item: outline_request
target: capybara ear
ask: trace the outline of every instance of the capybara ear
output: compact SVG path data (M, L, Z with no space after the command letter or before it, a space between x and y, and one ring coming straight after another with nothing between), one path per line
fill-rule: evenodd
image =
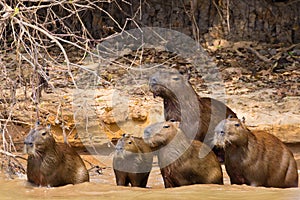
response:
M50 130L51 129L51 125L49 123L46 127L46 129L50 136L52 136L52 134Z
M244 125L245 123L245 117L243 116L241 121Z
M123 138L127 138L131 137L131 135L126 133L125 132L122 136Z
M132 139L133 140L134 140L134 136L133 136L129 134L128 133L128 138Z

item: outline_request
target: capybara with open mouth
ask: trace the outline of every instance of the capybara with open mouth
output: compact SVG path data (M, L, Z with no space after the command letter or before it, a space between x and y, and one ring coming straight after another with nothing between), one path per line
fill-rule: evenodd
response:
M189 82L185 78L185 77L177 72L171 71L158 71L150 77L149 82L150 91L152 92L154 97L158 96L163 98L164 112L165 121L174 120L181 122L180 127L182 131L186 134L188 138L198 140L205 143L212 148L213 148L212 142L214 133L214 129L219 122L229 116L236 117L236 114L222 102L212 98L204 97L203 98L199 97ZM223 160L223 150L221 149L214 148L214 151L218 156L221 162Z

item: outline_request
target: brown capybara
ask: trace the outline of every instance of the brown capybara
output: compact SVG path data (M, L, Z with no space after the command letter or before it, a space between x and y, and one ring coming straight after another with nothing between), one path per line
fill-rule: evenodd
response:
M25 152L28 153L27 168L27 175L28 181L38 186L44 186L51 187L62 186L68 184L76 184L84 182L89 181L89 175L85 165L80 157L75 150L66 144L62 143L57 143L50 132L50 127L44 127L37 124L34 129L30 130L29 134L26 137L24 143Z
M153 151L157 151L159 165L164 182L165 188L184 186L182 185L203 184L223 184L223 176L220 164L215 154L203 142L188 139L179 127L179 122L168 121L166 122L156 123L149 126L144 130L144 139L146 143L148 143Z
M298 185L298 180L297 165L292 153L278 138L266 132L260 131L252 132L247 128L243 122L236 118L229 118L220 122L215 129L216 135L215 133L214 143L225 150L225 164L226 170L230 178L231 184L245 184L253 186L278 187L278 188L297 187Z
M236 117L236 114L228 107L223 103L215 99L209 98L203 98L199 97L190 84L182 75L177 72L171 71L159 71L150 77L149 84L150 90L155 98L157 96L163 98L164 112L165 121L172 120L181 121L180 128L189 138L201 141L213 148L212 139L213 141L214 130L215 126L222 120L230 116ZM223 150L219 150L215 148L214 151L222 162L223 159Z
M144 142L142 138L134 137L124 133L123 137L118 140L116 147L115 153L113 159L113 167L116 179L117 185L124 186L128 186L129 184L134 187L146 187L149 175L152 168L153 156L149 145Z

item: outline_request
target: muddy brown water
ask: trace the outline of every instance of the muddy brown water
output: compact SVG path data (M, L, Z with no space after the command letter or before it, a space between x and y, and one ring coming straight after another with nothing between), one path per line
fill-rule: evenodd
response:
M88 168L90 167L90 163L104 167L100 171L95 168L90 171L90 182L76 185L69 185L55 188L37 187L28 183L25 175L12 178L8 177L7 173L0 171L0 199L16 199L20 200L27 199L64 199L68 200L85 199L191 199L199 199L212 200L217 199L244 200L261 199L284 200L300 200L300 188L279 189L275 188L253 187L242 185L230 185L229 179L225 171L224 165L223 167L225 185L194 185L175 188L165 189L156 160L154 160L154 165L149 178L148 184L148 188L137 188L116 186L114 175L111 165L112 160L111 149L106 149L102 155L91 155L87 152L79 152L85 161ZM297 160L300 153L298 145L292 145L291 148Z
M0 199L16 199L20 200L25 199L68 199L72 200L79 199L192 199L204 199L208 200L219 199L228 199L232 200L234 199L245 200L260 199L285 200L300 199L300 191L298 188L290 189L256 188L247 186L225 185L221 186L217 185L195 185L169 189L159 188L148 188L144 189L140 188L120 187L114 185L102 183L92 182L75 185L69 185L56 188L34 187L28 184L25 179L20 179L8 180L1 178L0 182L1 186L0 191Z

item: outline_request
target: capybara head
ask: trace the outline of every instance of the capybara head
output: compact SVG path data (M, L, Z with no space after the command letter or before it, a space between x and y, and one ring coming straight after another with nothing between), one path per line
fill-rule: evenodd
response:
M115 148L117 153L123 153L121 154L132 153L138 153L139 151L139 149L137 145L134 140L133 136L132 136L128 134L123 134L122 138L119 139Z
M154 97L158 96L163 98L164 104L164 116L167 121L172 119L178 121L184 122L185 127L189 122L198 121L200 117L200 114L198 97L193 88L189 83L187 79L176 70L165 71L161 70L151 76L149 83L150 90L153 94Z
M149 144L151 148L155 150L161 147L166 145L172 141L172 140L180 130L179 129L179 122L172 120L169 121L156 123L148 126L144 131L144 135L143 137L145 141L145 142Z
M116 150L117 155L125 157L127 155L135 154L140 153L147 153L151 152L151 150L148 144L146 144L142 138L138 138L130 135L128 134L123 134L122 138L119 139L115 148Z
M35 128L30 130L29 134L26 137L24 143L25 146L24 147L25 153L27 153L30 155L37 156L41 156L46 150L47 149L53 149L54 143L55 145L55 140L50 132L50 126L45 127L41 126L38 125L40 124L36 124Z
M159 96L163 98L166 97L170 98L173 97L174 101L176 98L174 92L179 91L180 91L183 86L183 84L188 84L186 80L184 79L183 75L179 74L178 71L158 71L157 73L153 74L150 78L149 83L150 91L153 93L154 97Z
M245 126L244 122L236 118L232 118L230 117L228 118L223 120L216 126L215 131L214 140L214 144L219 147L226 148L226 146L233 144L233 145L237 145L237 146L245 144L248 140L248 134L251 134L247 127Z

